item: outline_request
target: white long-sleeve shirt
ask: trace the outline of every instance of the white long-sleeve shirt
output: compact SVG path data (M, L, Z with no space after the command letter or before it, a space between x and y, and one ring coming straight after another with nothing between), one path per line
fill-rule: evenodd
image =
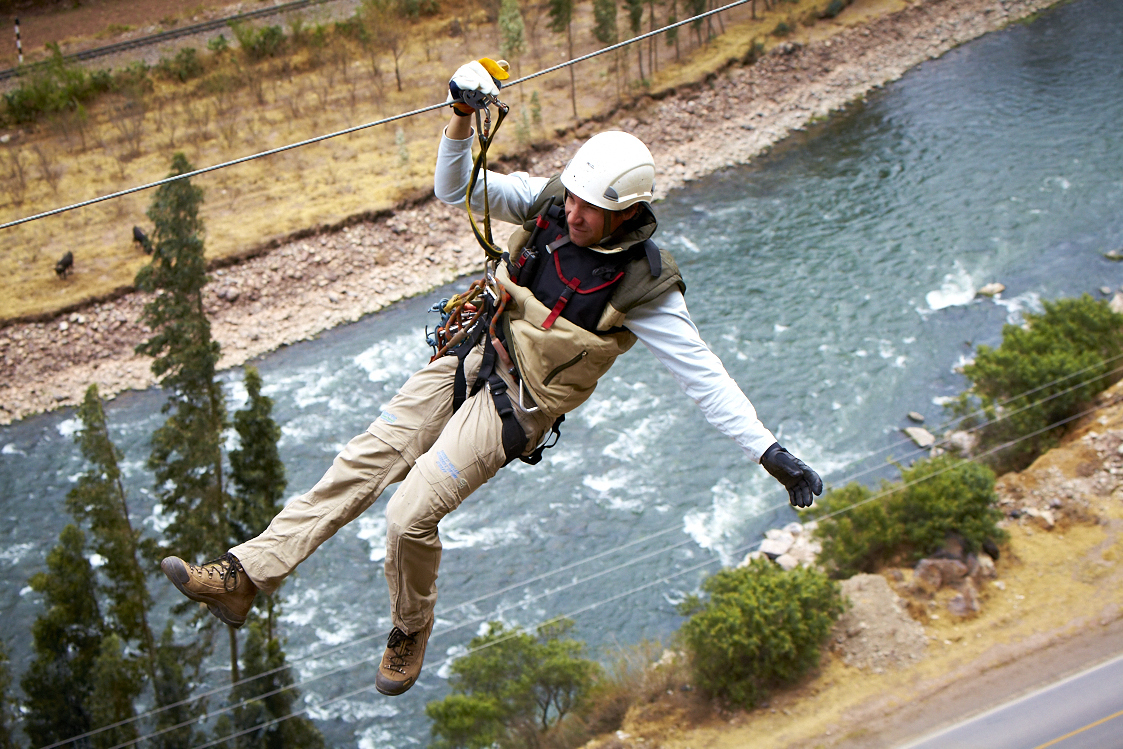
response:
M685 394L697 403L705 417L714 427L737 442L751 460L759 464L761 454L777 440L758 418L754 407L729 374L720 360L704 342L689 315L683 294L677 288L648 303L634 308L627 313L624 324L670 372ZM491 217L511 223L522 224L530 207L549 180L520 172L504 175L489 171L487 177ZM472 167L472 138L460 141L443 136L438 151L434 183L436 196L445 203L462 206ZM483 211L483 187L481 178L472 195L472 209Z

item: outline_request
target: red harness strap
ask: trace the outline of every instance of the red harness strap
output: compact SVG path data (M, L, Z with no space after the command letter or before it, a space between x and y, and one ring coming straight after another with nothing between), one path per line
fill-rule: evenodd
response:
M553 255L556 272L567 288L562 292L543 325L543 329L550 329L569 301L573 293L584 294L593 293L613 284L624 275L624 271L619 271L613 278L598 286L587 289L580 289L581 280L577 278L567 279L561 269L559 253L555 252Z

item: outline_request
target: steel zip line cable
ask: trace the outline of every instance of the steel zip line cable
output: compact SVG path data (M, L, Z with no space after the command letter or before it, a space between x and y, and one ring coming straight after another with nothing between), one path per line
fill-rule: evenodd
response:
M448 102L442 102L388 117L375 121L307 139L299 142L271 149L152 182L43 212L5 223L0 224L2 230L156 187L273 155L414 116L447 107ZM539 71L507 83L505 88L548 74L638 42L684 25L748 3L753 0L736 0L721 7L691 17L675 23L588 54Z
M233 684L211 689L190 699L157 708L138 715L47 746L42 749L52 749L114 728L119 727L188 703L276 673L302 661L319 659L349 647L356 646L382 635L366 635L351 641L334 646L328 650L296 658L284 667L277 668L239 681ZM514 589L526 586L680 529L678 524L650 534L622 545L570 563L566 565L460 603L440 613L444 616ZM557 592L575 587L589 581L683 546L692 541L686 540L644 555L595 574L552 589L514 604L499 607L487 615L470 619L434 633L434 638L482 621L489 616L518 608ZM291 689L296 689L312 682L373 661L369 658L319 674L301 682L277 689L254 699L259 699ZM1068 379L1101 365L1123 358L1120 354L1004 400L998 404L1007 403ZM1084 381L1052 395L1004 415L1003 418L1013 415L1090 383L1096 379L1123 371L1123 366ZM745 518L747 522L784 507L786 503L781 502L765 508L758 512ZM844 484L880 468L880 466L842 477L838 482ZM855 460L851 464L869 459L893 446L873 452ZM979 458L1010 446L1021 440L1016 440L996 447ZM927 449L919 448L904 455L902 460L924 453ZM1022 438L1027 439L1066 422L1059 422ZM967 431L976 431L999 419L984 422ZM240 705L233 705L219 710L212 714L221 714ZM190 724L185 723L162 730L167 732ZM884 494L879 494L859 504L881 498ZM948 423L964 420L970 414ZM908 486L894 488L890 494ZM836 513L822 517L834 517ZM941 475L942 471L931 475Z

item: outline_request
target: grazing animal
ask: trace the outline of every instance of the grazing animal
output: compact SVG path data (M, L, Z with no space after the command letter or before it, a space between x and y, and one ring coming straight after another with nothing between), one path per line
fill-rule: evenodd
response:
M133 241L138 244L139 244L146 254L151 254L153 250L150 240L144 231L139 226L134 226L132 231L133 233Z
M74 257L72 251L68 251L55 263L55 272L59 278L64 278L72 271L74 264Z

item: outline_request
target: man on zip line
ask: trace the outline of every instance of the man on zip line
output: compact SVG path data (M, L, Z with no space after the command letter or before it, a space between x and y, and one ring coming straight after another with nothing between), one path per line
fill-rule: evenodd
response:
M441 549L438 522L514 458L536 463L564 416L586 400L617 357L642 340L713 424L787 488L792 506L806 508L823 489L819 475L784 449L758 419L753 406L702 339L685 306L685 286L672 256L650 240L657 227L651 205L656 167L647 146L630 134L611 130L591 137L557 177L486 173L486 182L474 181L471 116L485 103L495 103L506 70L487 58L459 67L448 85L453 114L439 144L434 191L443 202L462 206L471 183L471 209L523 227L514 232L502 257L492 245L486 280L473 285L477 295L460 298L444 310L450 320L435 341L439 350L430 364L411 376L367 430L349 442L320 481L309 492L287 504L261 535L200 566L169 556L160 567L176 587L190 599L205 603L217 618L237 628L244 623L258 590L269 594L328 538L367 509L391 483L401 482L387 505L386 572L393 624L375 686L384 695L401 695L417 681L433 624Z

